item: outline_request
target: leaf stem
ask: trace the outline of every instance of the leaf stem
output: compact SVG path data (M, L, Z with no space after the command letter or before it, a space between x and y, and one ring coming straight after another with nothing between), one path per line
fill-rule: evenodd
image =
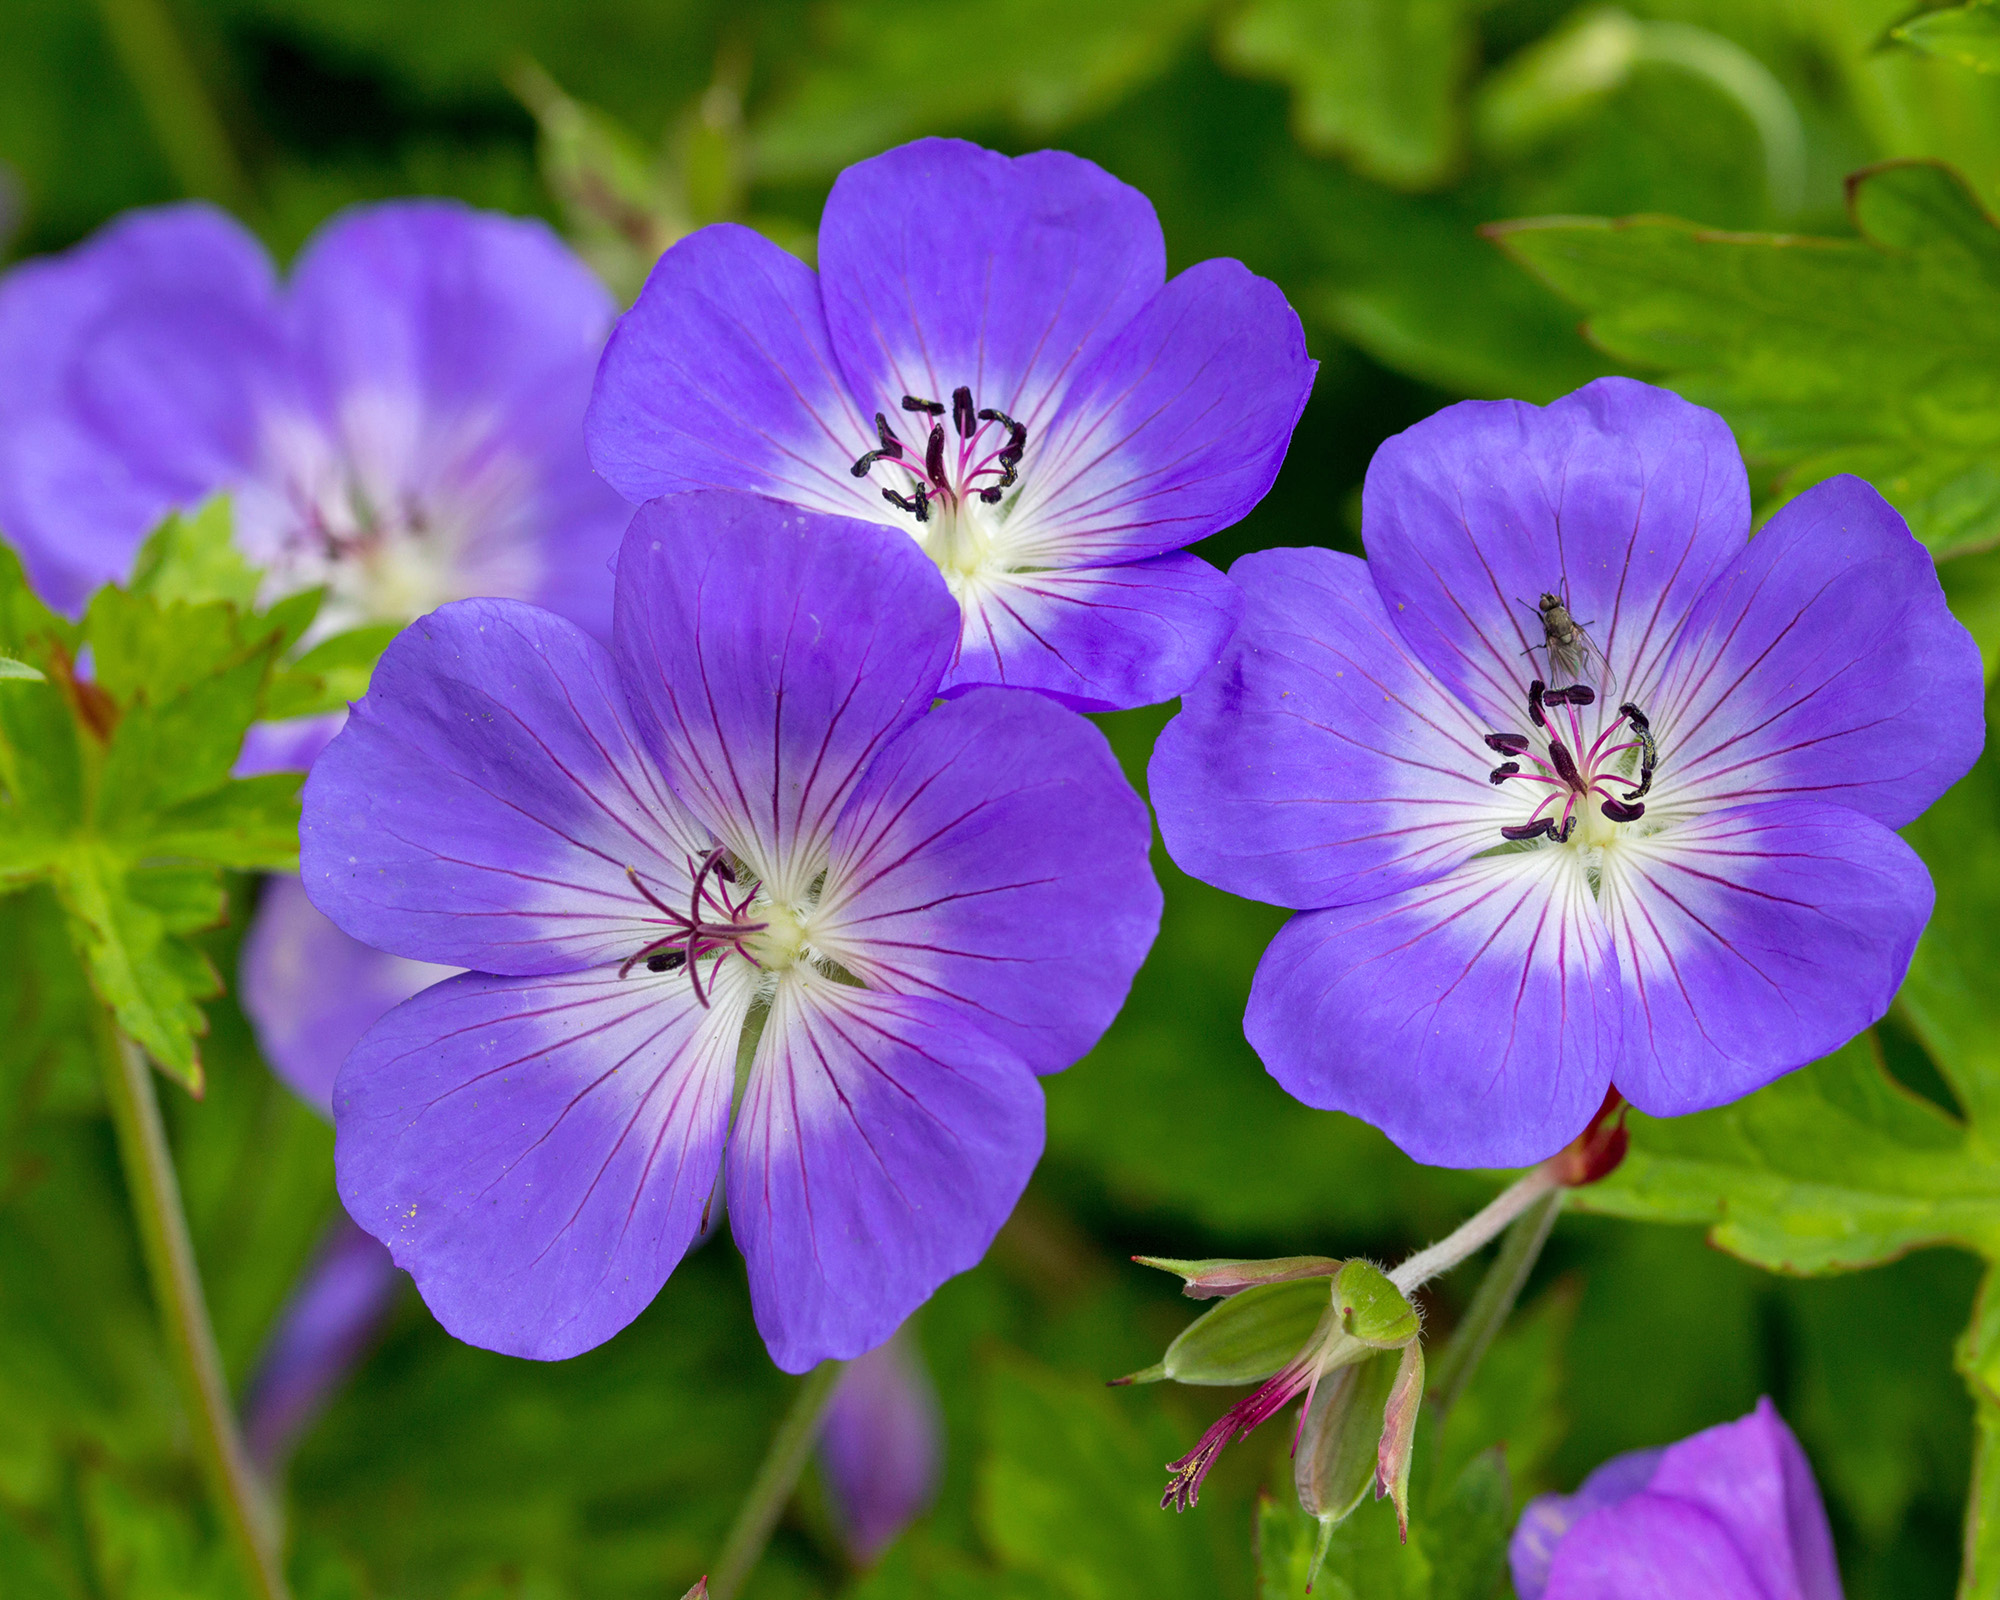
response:
M805 1466L844 1362L824 1360L806 1376L776 1431L708 1581L709 1600L733 1600L757 1564Z
M1468 1309L1438 1363L1430 1395L1441 1418L1462 1393L1495 1336L1507 1320L1541 1252L1566 1196L1562 1188L1538 1196L1511 1224Z
M1557 1166L1560 1156L1531 1169L1445 1239L1412 1255L1387 1275L1404 1295L1469 1258L1552 1190L1563 1186Z
M96 1026L104 1081L146 1263L202 1471L231 1540L236 1545L251 1593L259 1600L287 1600L275 1517L245 1453L225 1382L155 1092L151 1066L137 1046L100 1013Z
M253 202L251 186L193 58L162 0L97 0L113 48L135 88L169 168L187 195L217 201L242 214Z

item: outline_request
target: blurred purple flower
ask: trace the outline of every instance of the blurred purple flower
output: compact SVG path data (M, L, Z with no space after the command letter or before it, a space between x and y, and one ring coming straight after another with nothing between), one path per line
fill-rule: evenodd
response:
M73 612L99 583L123 577L142 538L164 514L224 489L233 493L238 542L278 594L326 585L320 632L366 620L402 621L451 598L484 593L536 600L601 633L608 622L608 559L630 511L590 472L579 424L613 308L607 293L543 224L420 199L356 207L310 240L282 288L263 249L238 223L206 205L173 205L126 215L74 250L19 266L0 283L0 521L48 601Z
M1825 481L1783 507L1752 542L1744 467L1722 420L1664 390L1606 378L1548 407L1470 402L1451 407L1384 444L1363 491L1367 562L1316 548L1260 551L1232 569L1248 600L1243 627L1156 745L1150 778L1166 844L1186 871L1233 892L1298 909L1259 964L1245 1031L1277 1081L1305 1103L1365 1117L1421 1162L1509 1167L1542 1159L1577 1135L1614 1087L1644 1112L1672 1116L1728 1102L1829 1051L1885 1013L1934 901L1926 869L1896 834L1971 766L1984 738L1978 649L1946 607L1930 557L1880 495L1851 476ZM1583 636L1551 648L1537 607L1556 595Z
M351 1215L389 1244L445 1327L467 1341L527 1357L565 1358L609 1338L651 1300L698 1232L727 1143L727 1205L765 1343L786 1371L874 1348L945 1278L975 1263L1016 1200L1042 1147L1042 1098L1033 1074L1060 1070L1088 1049L1114 1015L1158 925L1145 811L1094 727L1038 695L983 690L932 709L958 630L949 591L913 543L749 495L676 495L641 508L620 551L612 653L564 620L515 602L461 601L405 630L307 783L302 849L307 893L350 934L404 957L471 968L391 1011L350 1054L335 1087L338 1183ZM731 1128L740 1045L759 1021Z
M1510 1563L1518 1600L1841 1600L1842 1590L1826 1515L1807 1457L1768 1399L1761 1399L1753 1413L1664 1448L1618 1456L1593 1472L1574 1495L1542 1495L1527 1506L1510 1543Z
M944 687L994 683L1039 689L1089 711L1152 703L1179 694L1214 659L1242 604L1223 577L1182 547L1241 519L1271 487L1314 376L1299 320L1276 287L1231 260L1204 261L1166 282L1163 236L1150 202L1091 163L1058 151L1010 159L959 141L927 138L848 168L835 183L820 224L818 274L747 228L705 227L667 252L609 343L586 425L593 462L633 502L685 489L738 488L911 535L933 557L962 608L962 629Z
M903 1329L886 1343L854 1359L842 1372L823 1421L819 1444L822 1473L837 1523L856 1566L870 1566L935 1497L942 1468L943 1426L934 1387L913 1338Z
M245 1393L242 1411L245 1442L265 1474L274 1476L292 1448L375 1341L402 1279L386 1248L344 1216L339 1218L280 1314Z

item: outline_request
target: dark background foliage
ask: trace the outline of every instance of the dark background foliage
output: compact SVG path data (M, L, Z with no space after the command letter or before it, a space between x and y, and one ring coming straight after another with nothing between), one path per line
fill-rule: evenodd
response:
M1668 214L1713 228L1852 236L1842 178L1885 157L1944 157L1989 201L2000 186L2000 80L1891 37L1902 0L1666 0L1614 9L1553 0L796 0L8 0L0 22L0 149L14 257L68 246L122 208L200 194L235 208L285 258L336 208L373 196L433 192L550 218L629 294L653 251L701 220L738 214L808 253L821 199L839 166L916 133L956 133L1016 152L1054 143L1097 160L1154 198L1175 266L1227 254L1278 280L1302 315L1322 371L1277 488L1255 514L1204 549L1216 562L1278 543L1359 546L1359 482L1378 442L1441 405L1470 396L1548 400L1598 373L1675 364L1578 331L1581 311L1476 231L1482 223L1555 214ZM947 1481L936 1509L872 1575L848 1571L810 1480L752 1587L757 1596L1250 1597L1256 1492L1285 1479L1282 1425L1231 1454L1187 1518L1154 1510L1163 1474L1226 1397L1166 1387L1105 1392L1102 1380L1152 1362L1190 1309L1129 1255L1400 1254L1442 1233L1495 1187L1487 1177L1420 1170L1363 1125L1295 1105L1267 1079L1238 1028L1251 970L1280 915L1187 881L1160 855L1167 922L1123 1016L1093 1055L1049 1084L1049 1156L987 1263L946 1287L917 1321L950 1427ZM788 1393L752 1331L739 1263L724 1240L694 1256L634 1327L582 1359L541 1367L454 1344L408 1295L382 1343L298 1454L289 1484L296 1580L304 1597L676 1596L710 1561ZM1609 1453L1677 1438L1775 1397L1817 1463L1855 1599L1951 1593L1971 1450L1971 1406L1950 1354L1978 1281L1972 1258L1940 1249L1840 1279L1773 1277L1709 1247L1698 1229L1572 1215L1561 1223L1520 1315L1453 1424L1462 1453L1504 1439L1515 1497L1573 1483ZM66 1034L48 902L34 891L0 909L0 1590L34 1596L228 1595L234 1583L191 1476L92 1070ZM331 1135L270 1080L231 1002L211 1005L206 1100L163 1086L226 1359L239 1381L331 1209ZM1166 709L1104 719L1136 783ZM1919 1046L1892 1022L1884 1049L1907 1083L1949 1101ZM1767 503L1803 456L1780 438L1755 447L1752 478ZM1446 1332L1471 1291L1463 1271L1426 1299L1431 1329ZM2000 427L2000 404L1982 390L1959 420L1976 442ZM213 952L225 972L254 887L244 882ZM1976 552L1954 562L1954 595L1992 587Z

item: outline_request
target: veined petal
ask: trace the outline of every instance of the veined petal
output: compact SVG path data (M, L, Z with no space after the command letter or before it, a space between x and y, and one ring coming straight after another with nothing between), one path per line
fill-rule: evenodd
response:
M717 223L684 239L659 259L634 307L623 317L606 348L584 425L592 463L618 491L635 504L664 494L703 489L735 489L769 496L816 510L885 521L891 516L872 480L852 478L850 465L876 442L872 421L847 393L826 331L819 282L808 266L747 228Z
M1570 1531L1556 1555L1542 1600L1683 1600L1696 1594L1719 1600L1765 1600L1775 1592L1764 1590L1723 1522L1706 1509L1675 1498L1643 1492L1583 1517Z
M662 932L656 914L629 879L632 868L659 897L677 904L689 894L689 861L712 843L673 795L638 734L611 656L577 627L549 613L516 602L483 600L446 605L399 634L376 668L371 687L308 777L301 833L302 877L313 902L351 936L402 956L495 973L550 973L629 957Z
M1010 158L958 140L927 137L850 167L835 181L821 221L819 252L827 323L843 369L864 413L879 409L895 418L904 394L949 404L955 387L969 386L977 406L1004 411L1036 433L1048 424L1066 391L1095 355L1160 287L1165 275L1164 241L1153 208L1143 195L1086 160L1057 150Z
M1183 697L1183 709L1157 741L1148 780L1166 846L1183 870L1238 895L1303 909L1359 902L1434 878L1500 841L1499 828L1523 821L1531 808L1518 791L1487 780L1503 757L1482 743L1488 731L1415 660L1384 608L1365 562L1323 549L1276 549L1242 557L1229 574L1246 596L1245 616L1216 668Z
M1725 1103L1833 1050L1884 1015L1905 973L1935 898L1928 874L1917 855L1889 829L1841 805L1791 799L1715 811L1646 836L1625 835L1604 857L1599 906L1613 933L1626 1000L1623 1047L1614 1082L1632 1103L1652 1115L1678 1115Z
M960 591L964 631L945 687L993 684L1036 689L1079 711L1106 711L1157 703L1187 691L1215 662L1239 617L1243 599L1227 578L1195 555L1179 552L1125 565L995 574Z
M1017 1056L983 1034L965 1007L844 986L808 968L794 968L776 991L731 1139L727 1181L731 1226L747 1263L756 1323L778 1367L801 1373L825 1358L851 1358L880 1343L946 1279L976 1264L1019 1198L1043 1146L1043 1105L1039 1085Z
M1541 592L1567 593L1568 610L1609 665L1611 698L1649 705L1668 652L1709 578L1742 552L1750 517L1746 474L1733 437L1720 417L1659 387L1605 377L1541 409L1519 402L1461 402L1393 437L1375 453L1364 485L1364 535L1371 569L1394 618L1418 658L1484 716L1518 719L1530 677L1550 678L1537 602Z
M929 704L957 639L957 609L939 573L913 542L848 519L818 515L754 496L711 492L670 496L641 507L627 534L618 565L614 639L627 691L679 795L753 868L775 900L802 900L821 867L835 818L870 761Z
M621 980L611 968L546 978L509 979L469 973L425 991L386 1016L355 1049L335 1086L339 1194L351 1215L390 1247L446 1330L468 1343L532 1359L562 1359L602 1343L646 1307L694 1240L715 1182L727 1128L736 1050L752 991L752 969L734 959L722 962L703 1010L682 973L656 976L640 968Z
M1079 379L1038 445L1032 427L1019 494L995 538L1010 560L1025 566L1095 566L1130 561L1174 550L1238 521L1269 491L1309 394L1317 364L1309 358L1300 321L1277 287L1229 259L1202 262L1178 275L1144 306Z
M286 1085L322 1115L331 1118L331 1095L339 1068L355 1044L389 1010L427 987L454 975L458 969L410 960L376 950L349 937L310 902L299 879L285 874L265 879L241 949L239 997L266 1060Z
M813 944L872 988L957 1001L1038 1073L1059 1072L1090 1048L1116 1014L1159 926L1161 896L1148 862L1151 831L1146 813L1097 728L1039 695L983 688L935 708L886 748L863 779L834 829L828 874L810 930Z
M1792 796L1837 801L1894 828L1912 821L1972 766L1984 742L1983 677L1977 646L1945 602L1932 559L1897 513L1865 482L1845 475L1821 482L1788 504L1719 572L1682 627L1656 706L1647 707L1663 754L1655 806L1689 804L1705 808Z
M1615 956L1576 852L1558 845L1472 861L1443 879L1354 906L1302 913L1281 929L1257 969L1245 1022L1247 1037L1279 1084L1307 1105L1346 1112L1372 1123L1419 1162L1452 1167L1523 1166L1552 1155L1584 1128L1603 1100L1618 1055L1621 1015Z

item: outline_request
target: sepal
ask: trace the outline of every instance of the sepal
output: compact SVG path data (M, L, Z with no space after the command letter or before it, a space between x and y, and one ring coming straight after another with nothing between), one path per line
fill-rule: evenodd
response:
M1185 1279L1183 1293L1192 1299L1224 1298L1258 1285L1333 1276L1344 1264L1336 1259L1317 1256L1295 1256L1263 1260L1217 1259L1188 1260L1135 1256L1134 1262L1175 1274Z

